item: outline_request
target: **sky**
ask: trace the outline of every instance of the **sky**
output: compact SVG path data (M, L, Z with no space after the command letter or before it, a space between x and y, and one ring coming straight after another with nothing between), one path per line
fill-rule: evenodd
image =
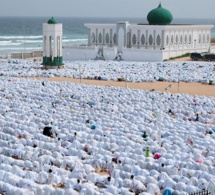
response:
M215 0L1 0L0 12L0 16L32 16L30 17L39 16L43 16L50 17L52 16L69 17L131 17L146 18L149 11L157 7L161 1L163 7L169 10L172 14L174 18L214 18L215 22L215 13L214 9L215 5Z

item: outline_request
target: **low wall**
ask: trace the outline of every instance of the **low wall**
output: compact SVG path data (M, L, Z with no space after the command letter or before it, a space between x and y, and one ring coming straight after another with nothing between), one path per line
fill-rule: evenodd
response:
M23 53L11 53L11 58L14 59L23 59Z
M67 47L69 48L65 47L63 49L63 56L64 60L91 60L96 58L98 52L98 48L96 47L90 47L82 46L84 47L79 46L81 47Z
M187 53L191 53L195 52L199 53L208 52L209 50L209 48L202 48L190 49L192 48L188 49L174 50L162 50L163 52L163 60L167 60L171 58L180 56Z
M24 53L19 52L21 53L17 52L18 53L11 53L11 59L24 59L38 57L42 57L42 53L44 52L41 51L32 51L34 52Z
M33 51L32 53L33 57L42 57L43 56L43 52L41 51Z
M163 61L162 54L162 50L155 50L143 49L127 48L122 48L122 59L128 61L144 61L155 62L159 62Z

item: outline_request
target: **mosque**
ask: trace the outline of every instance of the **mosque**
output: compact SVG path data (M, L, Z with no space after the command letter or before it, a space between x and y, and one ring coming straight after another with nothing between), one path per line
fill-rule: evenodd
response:
M144 24L140 23L134 24L127 21L120 21L115 24L104 24L88 23L84 25L88 30L88 44L85 46L64 47L61 53L62 39L62 35L58 34L55 38L56 43L56 47L54 52L55 56L55 62L62 63L62 54L70 60L80 60L99 59L114 60L114 59L130 61L155 61L160 62L170 58L180 56L186 53L197 52L210 52L211 29L215 26L211 25L187 25L181 24L179 25L171 24L173 17L171 12L163 7L160 3L159 6L149 12L147 16L148 24ZM47 57L51 50L51 49L45 49L44 48L43 55L49 62L51 58ZM47 28L45 28L44 40L46 41ZM50 24L55 23L55 22L49 20ZM61 29L56 27L56 32ZM43 45L47 48L47 44L47 42ZM48 43L52 43L50 39ZM53 46L48 46L50 48Z

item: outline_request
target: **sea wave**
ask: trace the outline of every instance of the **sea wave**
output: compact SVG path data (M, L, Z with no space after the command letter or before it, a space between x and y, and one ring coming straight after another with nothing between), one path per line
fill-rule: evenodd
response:
M44 41L42 40L16 40L16 42L21 43L40 43Z
M32 43L43 42L42 38L41 40L42 36L25 36L27 37L21 36L0 36L0 41L2 38L3 40L1 41L0 42L1 43L5 43L3 42L7 43L5 42L10 43L8 42L10 41L4 41L4 40L11 39L13 40L11 41L10 42L15 41L18 43ZM66 42L79 42L86 41L89 39L69 39L63 38L63 40L61 41ZM34 40L35 39L37 40Z
M63 39L63 42L74 42L87 41L89 39Z
M0 41L0 46L16 46L24 44L22 43L15 43L11 41Z
M3 50L7 51L8 49L8 51L11 50L15 51L24 50L28 52L31 51L35 50L39 50L42 51L42 48L40 47L33 47L29 48L31 47L26 48L18 47L20 48L8 47L4 48L6 47L2 48L0 48L0 51L4 51Z
M43 36L0 36L0 39L39 39L43 38Z
M23 46L27 44L28 44L27 49L28 47L28 46L32 45L36 45L37 42L40 46L42 44L43 40L39 39L38 40L28 39L23 39L17 40L11 39L13 40L4 40L0 41L0 47L8 46L9 48L11 45L13 49L13 46L21 46L21 45ZM85 42L89 39L64 39L62 40L64 44L65 44L72 43L70 44L75 43ZM1 35L0 37L1 39Z
M8 44L12 42L13 41L0 41L0 44Z

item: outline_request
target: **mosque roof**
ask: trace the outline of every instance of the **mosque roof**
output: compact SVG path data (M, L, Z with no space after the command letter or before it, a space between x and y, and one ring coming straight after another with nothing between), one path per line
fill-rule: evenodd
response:
M150 11L147 16L147 19L150 25L166 25L170 24L173 18L173 17L170 11L166 9L161 6L161 2L158 7Z
M57 24L58 23L55 18L51 17L53 18L51 18L48 20L48 24Z

